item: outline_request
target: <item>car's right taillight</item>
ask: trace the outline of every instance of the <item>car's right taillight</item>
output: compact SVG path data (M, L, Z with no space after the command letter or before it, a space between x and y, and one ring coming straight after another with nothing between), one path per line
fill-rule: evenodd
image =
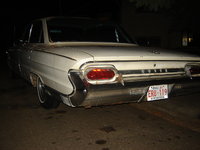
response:
M200 77L200 64L188 64L190 65L186 65L185 70L186 70L186 74L190 77L192 78L193 77Z
M191 76L192 75L200 75L200 66L192 66L190 69Z

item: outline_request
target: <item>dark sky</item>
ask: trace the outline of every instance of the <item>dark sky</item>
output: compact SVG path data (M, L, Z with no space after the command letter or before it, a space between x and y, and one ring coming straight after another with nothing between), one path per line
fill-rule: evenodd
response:
M31 20L39 17L52 16L58 15L73 16L92 16L92 17L96 15L111 12L113 12L117 10L117 5L119 4L115 3L119 0L71 0L73 1L65 0L53 0L49 1L35 0L28 0L24 2L22 1L13 1L9 0L5 3L0 5L1 12L0 14L5 18L6 16L8 20L14 21L18 22L19 19L24 20Z
M14 38L13 30L15 25L17 38L21 34L23 30L25 25L30 21L34 19L43 17L52 16L56 16L60 15L65 16L76 16L93 17L97 18L98 17L104 17L110 18L115 21L119 21L120 7L121 6L120 1L124 1L122 0L64 0L50 0L46 1L42 0L26 0L28 1L20 0L7 0L2 2L0 6L0 13L1 21L0 25L1 33L1 39L0 50L11 46ZM184 25L185 25L187 30L188 27L195 30L198 30L200 33L199 27L200 23L199 18L199 9L197 4L193 0L190 4L188 0L184 0L185 3L178 3L173 9L172 14L179 16L174 18L174 25L175 31Z
M53 0L45 1L39 0L15 1L7 0L6 2L1 4L0 6L1 26L1 44L0 48L2 49L3 48L8 47L12 44L13 38L13 30L15 25L17 32L17 36L19 35L25 24L34 19L43 17L52 16L56 16L60 15L65 16L73 16L96 17L102 17L106 16L111 18L112 19L117 19L117 15L119 11L119 5L118 0L71 0L73 1L65 0Z

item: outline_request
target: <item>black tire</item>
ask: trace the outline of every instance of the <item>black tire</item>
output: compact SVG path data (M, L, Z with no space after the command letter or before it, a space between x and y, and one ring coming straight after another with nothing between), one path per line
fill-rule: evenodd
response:
M37 80L37 90L39 101L42 107L46 108L47 109L57 108L59 105L61 101L60 98L60 96L55 92L49 88L45 87L45 86L40 79L39 77Z

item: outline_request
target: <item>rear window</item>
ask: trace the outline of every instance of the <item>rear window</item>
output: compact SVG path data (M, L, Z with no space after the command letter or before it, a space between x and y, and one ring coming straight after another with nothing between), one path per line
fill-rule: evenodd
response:
M49 38L51 42L57 42L76 41L85 41L104 42L108 42L127 43L132 43L132 42L128 36L120 29L120 27L112 23L101 23L84 20L78 20L58 19L52 19L47 22L47 23L49 35Z

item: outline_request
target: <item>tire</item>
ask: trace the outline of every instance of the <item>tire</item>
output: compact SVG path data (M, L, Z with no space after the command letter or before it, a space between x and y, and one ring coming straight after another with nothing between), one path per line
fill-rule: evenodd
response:
M39 102L41 105L43 107L47 109L57 108L59 105L61 101L60 99L60 95L58 94L54 91L49 88L45 87L45 86L42 82L40 78L38 76L37 81L37 90L39 101Z

